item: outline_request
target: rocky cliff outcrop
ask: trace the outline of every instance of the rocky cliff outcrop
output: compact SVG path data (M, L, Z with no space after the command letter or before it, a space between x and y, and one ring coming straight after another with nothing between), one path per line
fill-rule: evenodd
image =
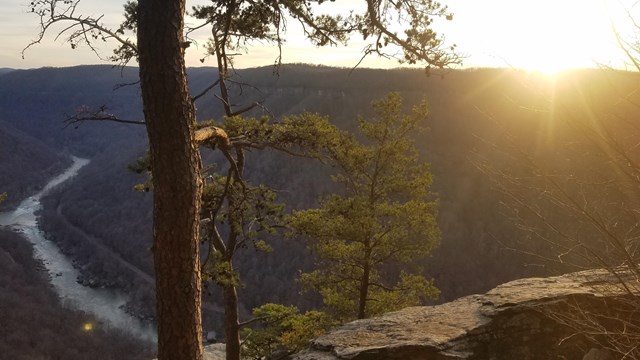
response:
M224 360L226 357L225 352L225 348L224 344L217 343L215 344L208 345L204 347L204 352L203 354L204 360Z
M591 344L583 334L572 327L573 320L584 319L583 314L607 314L613 317L612 310L626 306L628 298L615 285L617 281L606 271L585 271L552 278L530 278L513 281L499 286L485 294L464 297L452 302L436 306L408 308L376 318L355 321L342 326L313 341L310 349L293 357L298 360L325 360L348 359L366 360L387 359L552 359L615 359L614 355ZM628 312L623 318L633 322L639 320L630 318Z

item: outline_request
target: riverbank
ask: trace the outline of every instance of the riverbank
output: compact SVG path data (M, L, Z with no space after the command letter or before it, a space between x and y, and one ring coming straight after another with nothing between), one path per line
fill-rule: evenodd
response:
M152 323L141 321L123 311L129 299L127 295L113 289L85 287L78 283L80 273L69 260L52 241L47 240L38 225L36 213L41 207L40 200L47 192L75 176L82 167L89 163L89 160L74 157L72 166L63 173L51 180L39 193L24 200L20 204L14 211L0 214L0 225L8 226L20 233L33 245L35 258L43 263L50 276L51 283L63 305L93 314L107 326L124 332L146 341L156 341L155 328Z
M20 234L6 227L0 227L0 305L0 317L2 325L0 329L0 359L49 359L82 360L96 358L107 360L136 359L151 359L156 351L154 342L142 341L122 331L106 326L103 321L89 313L77 310L63 303L51 284L51 279L44 263L35 259L33 246Z

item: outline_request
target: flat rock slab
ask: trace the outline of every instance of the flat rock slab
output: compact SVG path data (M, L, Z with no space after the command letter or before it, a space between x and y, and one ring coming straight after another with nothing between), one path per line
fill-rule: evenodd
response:
M226 360L225 348L225 344L219 343L207 345L203 346L203 360ZM157 360L157 358L156 358L152 360Z
M203 351L204 360L225 360L226 356L225 351L225 344L218 343L204 346Z
M499 286L483 295L472 295L441 305L425 307L411 307L375 318L355 321L344 325L320 337L312 342L310 349L293 357L298 360L326 360L349 359L364 360L387 359L551 359L563 356L568 359L583 359L586 353L593 353L587 342L578 335L561 343L563 339L575 333L568 327L558 323L547 315L568 312L574 304L579 304L580 308L596 310L603 305L603 299L613 299L624 294L616 285L616 280L608 272L594 270L547 278L530 278L513 281Z

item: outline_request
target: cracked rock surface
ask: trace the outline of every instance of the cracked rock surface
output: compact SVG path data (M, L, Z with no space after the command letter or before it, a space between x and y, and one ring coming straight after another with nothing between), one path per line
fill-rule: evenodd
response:
M617 288L615 279L605 271L595 270L568 274L549 278L530 278L513 281L499 286L485 294L468 296L442 305L423 307L411 307L375 318L353 321L334 330L313 341L309 349L292 358L298 360L327 360L350 359L358 360L399 359L409 360L436 359L589 359L590 354L604 353L591 345L571 328L552 320L555 314L569 314L578 307L583 311L598 311L605 307L609 308L625 295Z

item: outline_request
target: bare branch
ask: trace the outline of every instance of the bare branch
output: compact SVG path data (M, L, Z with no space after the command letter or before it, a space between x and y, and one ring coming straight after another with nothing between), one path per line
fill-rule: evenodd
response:
M107 112L107 107L104 105L95 110L91 110L87 107L84 106L79 108L74 115L67 117L64 121L66 127L72 125L78 124L87 121L108 121L120 123L140 125L144 125L147 124L143 121L122 119L111 113Z
M201 92L195 96L192 97L192 102L194 102L196 101L203 96L209 91L219 84L220 80L218 79L212 84L206 88Z
M94 18L87 16L75 15L76 8L80 0L65 1L55 0L36 0L32 6L32 12L36 14L40 17L40 29L36 39L29 43L22 51L22 57L25 58L25 52L34 45L41 43L45 36L53 25L60 23L71 23L57 33L56 39L64 37L64 41L68 43L75 49L78 45L80 40L91 48L91 50L99 56L96 48L92 45L92 41L113 39L121 45L129 49L132 53L137 54L138 50L136 44L116 31L106 27L100 22L102 17Z
M129 86L133 86L138 85L140 84L140 80L132 82L116 84L113 89L114 91Z

